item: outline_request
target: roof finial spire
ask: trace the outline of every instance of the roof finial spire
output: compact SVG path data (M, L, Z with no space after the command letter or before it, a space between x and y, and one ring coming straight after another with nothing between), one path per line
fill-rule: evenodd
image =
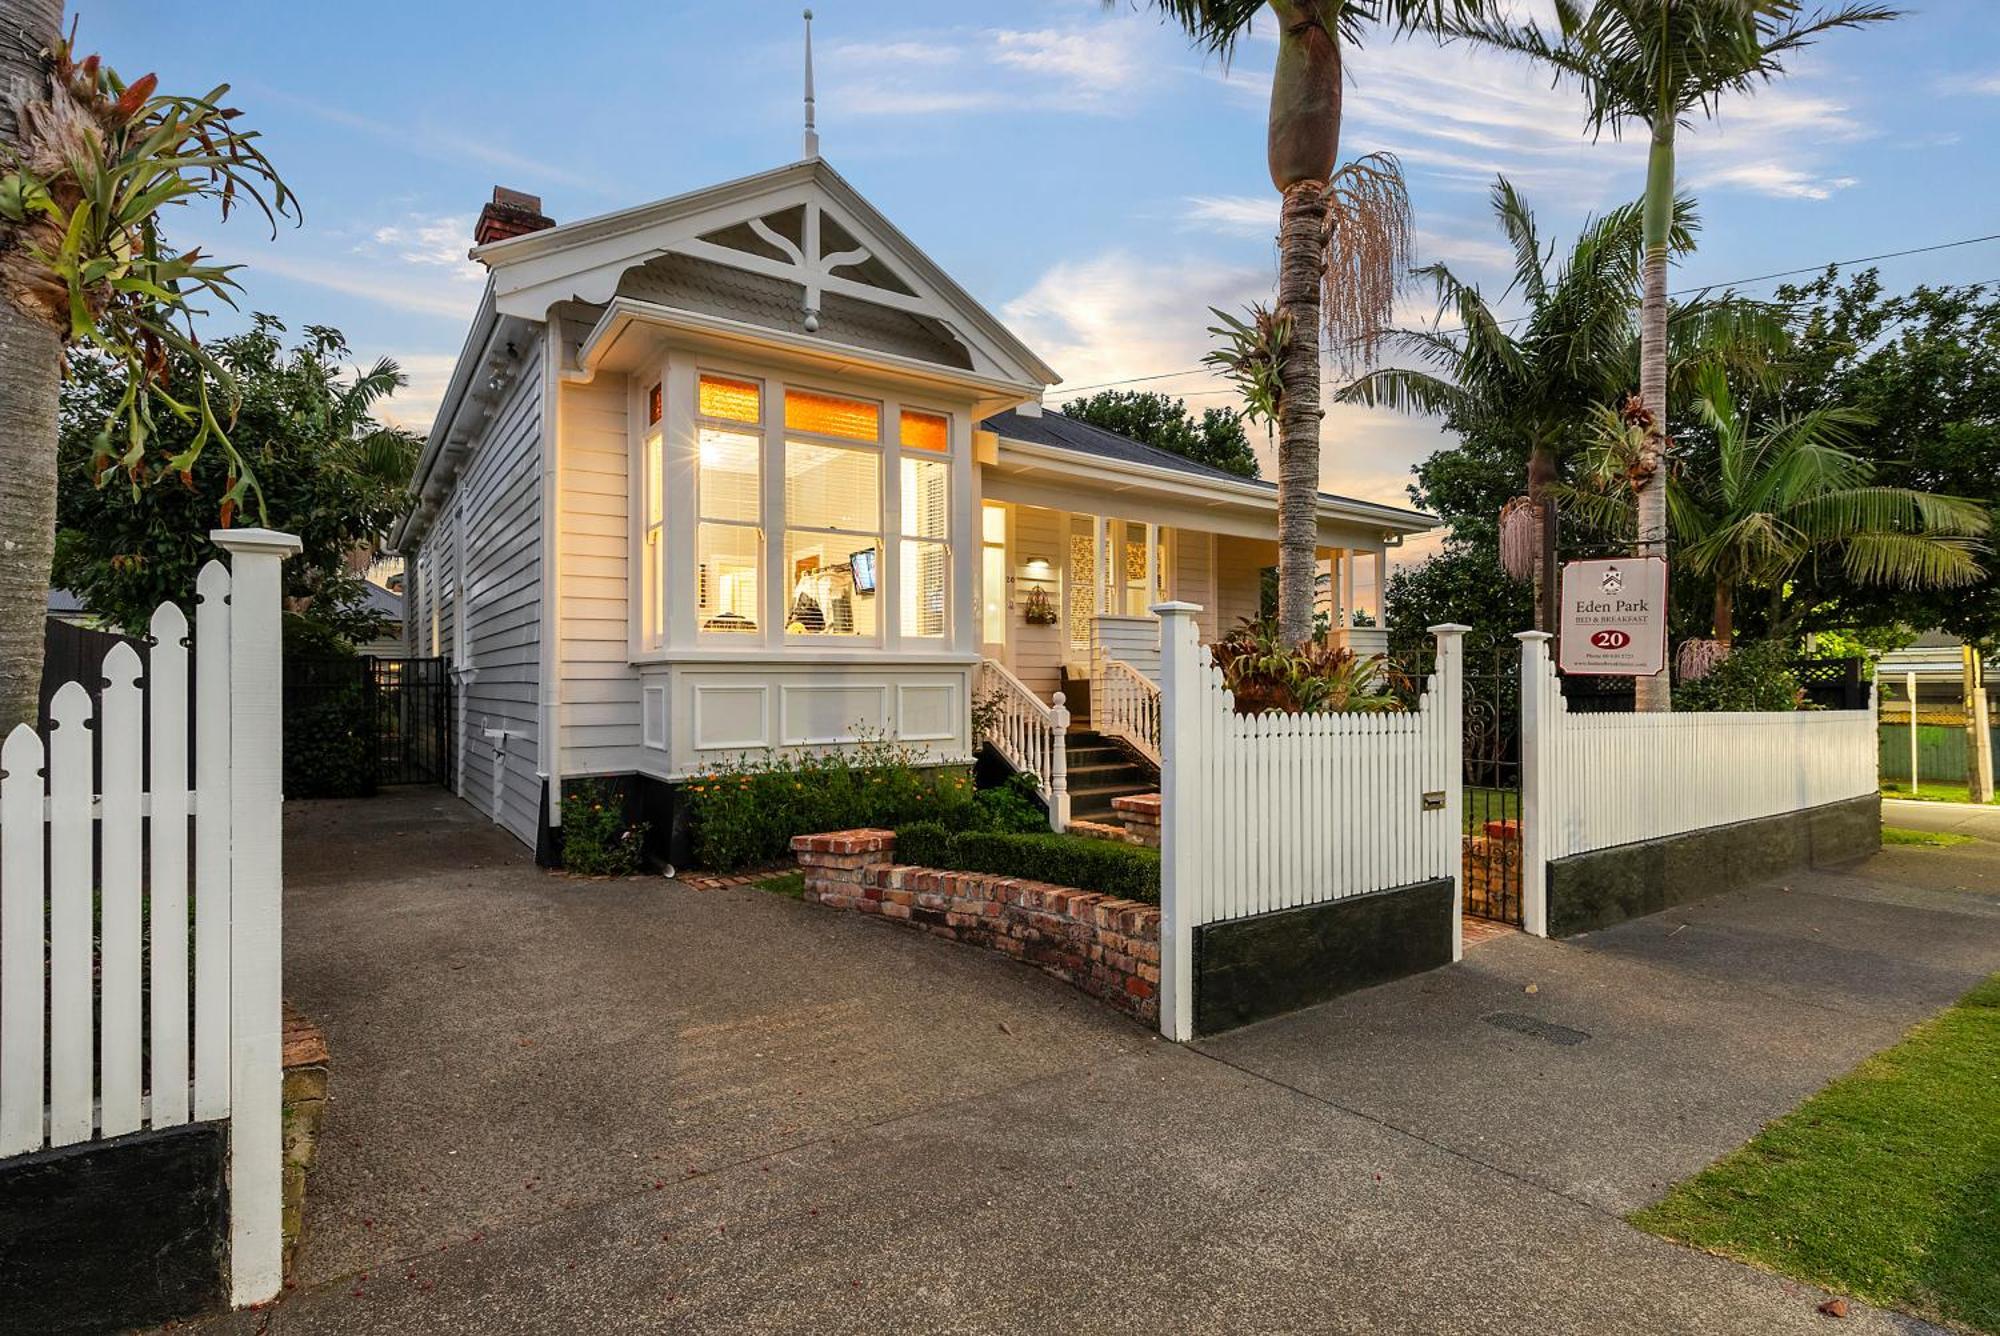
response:
M805 91L804 95L805 123L803 142L805 160L819 158L819 138L816 128L811 33L812 11L809 7L802 12L805 23Z

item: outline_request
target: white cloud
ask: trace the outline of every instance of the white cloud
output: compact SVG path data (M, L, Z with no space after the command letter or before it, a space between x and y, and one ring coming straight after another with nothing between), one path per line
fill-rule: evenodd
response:
M483 282L485 269L468 257L475 222L470 217L455 215L428 215L412 214L396 222L374 228L367 242L356 247L357 251L373 258L392 258L403 263L444 270L457 279L472 284Z
M475 299L454 282L448 286L409 281L406 275L375 267L357 266L351 259L292 255L266 251L251 260L252 273L267 273L345 294L394 310L464 321L470 318Z
M1952 95L2000 96L2000 72L1984 74L1963 73L1946 76L1938 81L1939 91Z
M1277 194L1266 196L1235 196L1201 195L1187 197L1185 219L1191 226L1231 234L1273 236L1277 232L1280 201Z
M1152 259L1117 250L1084 260L1062 262L1048 270L1025 292L1001 308L1006 323L1064 375L1066 383L1050 392L1052 406L1082 389L1174 369L1178 374L1121 387L1180 395L1195 412L1212 405L1238 406L1236 392L1206 370L1193 370L1210 347L1210 306L1235 311L1251 300L1268 299L1271 280L1268 269L1199 258ZM1406 507L1409 468L1444 443L1436 424L1379 410L1330 404L1323 431L1322 486L1337 493ZM1273 476L1274 461L1261 429L1250 430L1266 477Z
M396 361L410 382L389 398L378 403L378 416L393 425L426 434L439 409L457 359L454 353L400 353L393 349L386 349L356 360L364 365L371 364L376 356L387 356Z
M1857 185L1858 179L1850 176L1829 177L1810 174L1778 161L1765 160L1724 165L1696 172L1686 183L1693 188L1711 186L1738 187L1773 197L1819 200L1829 199L1835 192Z
M848 116L899 117L1026 109L1111 115L1131 109L1130 93L1144 71L1139 52L1147 30L1124 15L1065 27L1028 30L955 28L885 44L839 43L825 49L821 59L822 102Z

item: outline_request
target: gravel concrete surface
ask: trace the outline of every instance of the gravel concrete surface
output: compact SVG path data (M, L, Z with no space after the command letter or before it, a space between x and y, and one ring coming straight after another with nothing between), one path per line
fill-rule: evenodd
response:
M297 1285L274 1308L210 1320L212 1332L382 1333L865 1332L1800 1332L1828 1330L1818 1290L1645 1236L1621 1220L2000 966L2000 846L1893 850L1852 868L1732 894L1560 944L1514 935L1478 946L1461 964L1179 1049L1054 981L1011 962L749 888L701 892L657 878L591 882L537 871L527 852L458 801L433 789L287 810L287 996L327 1031L333 1096L309 1190ZM1843 1331L1930 1331L1923 1323L1853 1305Z

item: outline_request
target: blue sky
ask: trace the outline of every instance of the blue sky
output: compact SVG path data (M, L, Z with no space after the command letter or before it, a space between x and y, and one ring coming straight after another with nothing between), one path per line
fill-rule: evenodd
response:
M564 222L776 166L799 154L800 26L797 0L694 0L648 3L413 0L332 4L204 3L201 21L156 0L72 4L84 41L129 77L157 69L165 87L193 91L224 81L305 205L305 223L270 240L254 225L194 213L173 223L176 238L247 263L245 307L345 329L360 358L395 356L413 378L396 416L426 426L477 295L480 271L464 259L473 218L496 182L539 194ZM1276 200L1263 165L1265 103L1274 46L1267 31L1243 46L1227 72L1147 12L1085 0L1015 0L953 7L909 0L815 0L822 150L827 159L1077 387L1195 367L1212 304L1235 308L1271 290ZM1675 284L1708 283L2000 231L2000 5L1986 0L1912 0L1918 11L1896 25L1834 37L1796 62L1792 77L1752 98L1734 99L1682 149L1682 181L1698 195L1706 228ZM1497 170L1522 187L1551 238L1642 188L1643 145L1585 139L1577 99L1516 61L1461 49L1377 43L1351 61L1344 152L1398 151L1413 186L1421 260L1442 259L1498 290L1504 261L1485 195ZM1325 482L1335 491L1401 502L1410 464L1440 444L1432 424L1342 408L1327 420ZM1883 263L1887 283L2000 280L2000 242ZM1232 400L1205 374L1147 382L1203 406ZM1428 315L1428 301L1412 293L1405 317Z

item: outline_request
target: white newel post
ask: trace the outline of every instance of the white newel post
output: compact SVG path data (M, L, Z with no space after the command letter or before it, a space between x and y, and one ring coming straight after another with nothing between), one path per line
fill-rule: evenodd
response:
M301 549L298 538L262 528L212 531L211 540L231 554L230 700L231 940L231 1102L229 1170L231 1298L238 1307L274 1298L282 1284L281 1158L282 1012L281 871L282 759L281 562Z
M1053 693L1051 718L1053 733L1050 749L1048 784L1050 789L1048 803L1051 828L1058 833L1067 831L1070 821L1070 800L1067 781L1066 738L1070 720L1065 693L1058 691Z
M1164 602L1149 609L1160 619L1162 692L1161 749L1161 887L1159 1032L1178 1043L1193 1038L1192 912L1196 888L1186 881L1195 861L1195 841L1202 837L1201 824L1192 819L1191 804L1200 800L1188 788L1207 767L1200 751L1200 711L1211 707L1205 690L1196 616L1201 606L1184 602Z
M1463 959L1464 859L1463 855L1464 709L1464 662L1463 639L1470 626L1448 623L1428 627L1435 640L1435 679L1443 725L1445 816L1441 833L1443 867L1449 869L1454 889L1450 931L1452 960Z
M1550 632L1530 631L1516 634L1520 645L1521 773L1522 925L1525 933L1547 937L1547 834L1552 814L1549 807L1554 754L1552 731L1557 723L1550 713L1556 702L1548 684Z

